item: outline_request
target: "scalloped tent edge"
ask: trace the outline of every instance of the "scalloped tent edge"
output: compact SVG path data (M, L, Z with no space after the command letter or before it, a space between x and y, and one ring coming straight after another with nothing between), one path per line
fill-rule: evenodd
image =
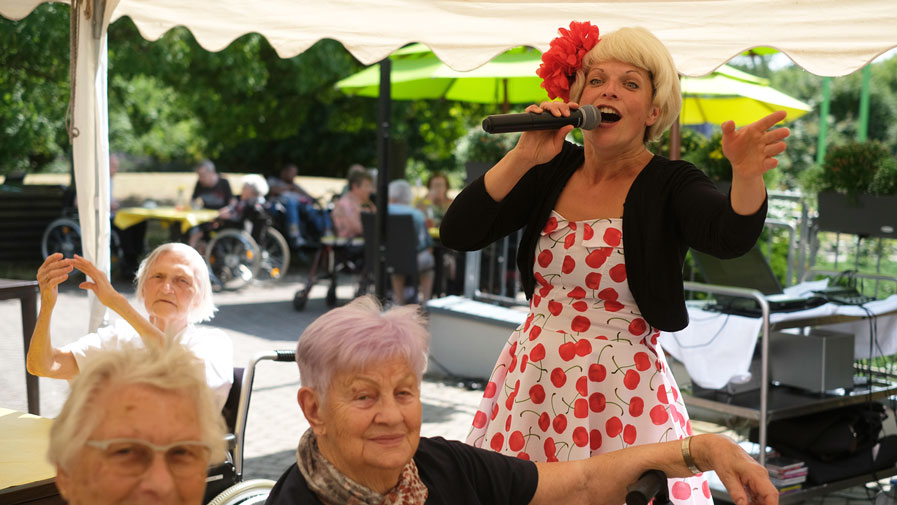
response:
M155 40L177 25L187 27L201 46L213 52L224 48L241 35L255 31L265 37L282 58L297 55L322 38L336 39L363 64L373 64L409 42L422 42L454 70L472 70L509 48L524 45L545 51L559 28L568 26L571 20L589 20L605 32L624 26L642 26L653 32L669 49L681 74L692 76L706 75L745 50L760 46L777 48L806 70L818 75L837 76L851 73L897 45L897 12L891 0L791 0L692 0L595 1L357 0L267 0L263 3L238 0L86 0L104 6L102 21L94 27L81 8L73 124L81 132L73 141L73 156L85 256L109 275L109 231L108 112L106 92L106 31L111 20L128 15L146 39ZM44 0L0 0L0 15L14 20L23 18ZM105 322L106 309L91 294L90 332Z

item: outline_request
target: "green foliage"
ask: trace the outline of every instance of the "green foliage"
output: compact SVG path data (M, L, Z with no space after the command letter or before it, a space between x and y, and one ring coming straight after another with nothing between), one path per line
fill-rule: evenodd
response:
M377 164L377 99L346 96L332 86L335 82L363 68L338 42L323 39L299 56L281 59L260 34L247 34L215 54L200 47L186 28L175 28L154 42L144 40L128 18L120 18L108 30L110 147L149 163L141 169L186 169L199 157L211 157L223 171L250 171L270 173L287 160L298 164L301 174L342 176L351 163ZM19 169L43 171L70 151L63 121L68 100L68 61L69 7L59 3L43 3L22 21L0 20L0 174ZM493 161L514 144L496 146L476 145L462 138L487 114L500 112L489 106L433 100L393 103L390 137L405 144L408 179L425 178L433 170L447 171L454 182L463 172L463 163L479 150L493 149ZM894 153L897 147L897 57L873 64L869 135ZM815 159L819 114L815 111L787 124L793 131L778 168L770 172L781 176L781 186L792 188L808 176ZM861 75L857 73L832 80L832 112L829 119L829 141L832 146L855 137ZM770 78L773 87L819 108L821 78L796 67L770 70L768 57L759 57L745 70ZM683 127L682 156L708 172L716 180L728 180L728 163L716 153L717 146ZM669 154L664 139L654 152ZM875 184L885 192L886 179ZM574 131L573 138L581 141L580 131Z
M721 143L722 137L722 133L718 131L713 134L706 142L703 147L692 154L693 163L704 171L713 182L731 182L732 178L732 170L731 165L727 158L723 155Z
M838 191L845 194L850 199L855 199L860 194L874 192L871 190L879 188L887 190L897 186L894 176L897 172L897 162L883 144L877 141L867 142L850 142L828 149L819 179L821 189ZM876 179L877 172L886 167L882 175Z
M68 138L65 128L65 115L68 102L69 85L69 6L57 3L40 4L31 14L21 21L13 21L0 17L0 174L7 174L16 170L36 171L68 150Z
M519 134L488 134L478 126L471 129L457 142L456 157L462 164L469 161L478 161L492 163L496 163L511 149L516 145Z
M691 128L687 127L680 128L680 157L699 166L696 162L698 153L706 148L707 139L703 135ZM649 149L654 153L667 157L670 157L670 137L671 133L669 129L655 141L648 144Z
M869 192L878 195L897 195L897 158L889 157L877 171L869 187Z

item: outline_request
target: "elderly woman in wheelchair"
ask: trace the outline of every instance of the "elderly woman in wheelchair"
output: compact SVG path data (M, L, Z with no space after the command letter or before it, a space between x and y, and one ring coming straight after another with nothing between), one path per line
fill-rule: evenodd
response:
M410 504L441 503L489 504L586 503L623 504L626 483L634 482L647 470L658 469L670 476L684 476L703 471L715 470L737 504L778 502L778 492L769 481L768 472L728 438L710 434L662 443L637 446L576 461L537 464L527 460L526 447L550 442L530 433L507 441L521 448L516 458L466 445L462 442L420 436L421 416L420 386L428 354L428 333L416 306L396 307L384 313L373 298L360 298L317 319L300 336L296 353L302 387L298 391L298 402L310 426L297 445L296 462L281 476L265 503L272 505L360 503Z
M265 204L265 195L268 191L268 185L260 175L250 174L243 177L240 201L219 210L219 217L203 234L204 240L191 240L203 254L210 268L215 286L227 289L240 289L254 279L265 281L282 279L286 274L290 261L290 249L283 235L272 225L270 213Z

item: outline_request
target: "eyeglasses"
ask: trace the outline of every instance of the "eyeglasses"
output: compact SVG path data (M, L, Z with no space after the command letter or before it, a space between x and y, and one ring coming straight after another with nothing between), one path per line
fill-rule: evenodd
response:
M127 438L117 438L104 440L87 440L86 445L101 450L104 459L111 471L124 476L139 476L148 470L152 463L156 452L162 452L170 472L177 477L184 477L193 475L206 469L212 448L207 443L196 441L180 441L162 446L143 440Z

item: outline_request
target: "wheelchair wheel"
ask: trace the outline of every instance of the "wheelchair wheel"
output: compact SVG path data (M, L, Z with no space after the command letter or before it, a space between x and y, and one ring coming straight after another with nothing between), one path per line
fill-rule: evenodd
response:
M206 247L205 258L211 269L214 276L220 281L223 288L229 290L236 290L242 288L257 276L260 266L261 255L259 251L259 247L248 233L233 229L227 229L218 233Z
M263 504L266 500L271 490L275 484L275 481L266 479L254 479L239 483L227 489L212 500L208 505L246 505Z
M41 251L44 259L57 252L61 252L65 258L70 259L73 255L82 253L80 226L76 221L68 218L59 218L49 224L43 234L41 245Z
M283 279L289 267L290 261L290 250L286 240L280 232L273 227L269 227L265 235L265 237L259 245L261 257L258 279L261 281L277 281Z

